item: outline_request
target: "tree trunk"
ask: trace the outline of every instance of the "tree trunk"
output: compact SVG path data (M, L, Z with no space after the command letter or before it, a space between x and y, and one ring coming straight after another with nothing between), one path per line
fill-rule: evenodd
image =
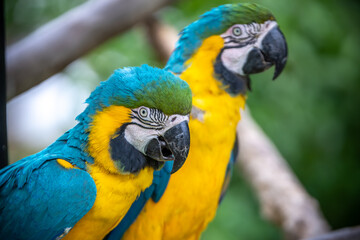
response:
M6 57L7 69L6 67L7 79L7 98L8 100L38 84L54 74L62 70L69 64L112 37L126 30L152 13L167 4L175 1L172 0L99 0L97 1L89 1L71 10L54 20L48 23L27 37L7 48Z

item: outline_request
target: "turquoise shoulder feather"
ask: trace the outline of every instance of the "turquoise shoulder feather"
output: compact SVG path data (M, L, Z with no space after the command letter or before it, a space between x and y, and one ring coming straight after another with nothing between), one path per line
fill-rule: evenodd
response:
M70 169L66 169L57 163L56 158L52 157L51 153L46 154L40 153L21 160L5 168L0 171L0 239L54 239L68 230L90 210L96 198L96 187L94 182L90 175L84 170L75 168Z

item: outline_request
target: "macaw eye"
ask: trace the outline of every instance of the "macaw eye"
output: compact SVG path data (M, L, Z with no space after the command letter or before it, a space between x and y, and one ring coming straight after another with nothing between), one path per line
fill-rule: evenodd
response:
M236 36L240 36L242 33L242 31L240 27L234 27L232 30L233 35Z
M139 109L139 115L144 118L148 116L148 109L147 109L143 107Z

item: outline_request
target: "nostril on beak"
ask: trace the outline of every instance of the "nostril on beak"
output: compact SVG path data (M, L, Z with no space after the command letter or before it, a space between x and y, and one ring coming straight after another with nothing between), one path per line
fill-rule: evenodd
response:
M164 158L167 159L174 159L173 153L172 153L167 144L165 140L162 136L159 136L158 139L160 143L161 148L161 152Z
M176 116L172 118L171 121L172 122L174 122L175 121L177 117Z

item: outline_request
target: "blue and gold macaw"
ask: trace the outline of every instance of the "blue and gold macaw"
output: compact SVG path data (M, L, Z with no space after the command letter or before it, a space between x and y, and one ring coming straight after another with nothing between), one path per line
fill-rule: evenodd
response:
M88 106L77 118L78 124L41 152L25 158L0 170L0 239L103 239L122 219L132 204L142 191L149 187L153 180L153 172L160 169L166 163L165 171L167 175L178 170L184 162L188 154L190 141L188 124L189 114L192 106L191 91L187 83L167 71L143 65L143 66L116 70L112 76L95 89L87 100ZM158 177L163 177L159 172Z
M117 228L106 239L199 239L201 234L215 215L220 200L225 192L236 153L232 152L236 136L236 127L240 117L239 109L245 107L246 93L250 88L250 74L262 72L275 64L274 80L282 71L287 59L287 47L285 39L270 11L256 4L226 4L213 9L185 28L181 33L175 49L166 65L165 69L177 74L190 85L193 95L193 106L189 123L191 138L191 145L188 158L185 164L176 174L172 175L166 188L166 182L154 184L139 197ZM160 169L153 174L158 174L165 171Z

